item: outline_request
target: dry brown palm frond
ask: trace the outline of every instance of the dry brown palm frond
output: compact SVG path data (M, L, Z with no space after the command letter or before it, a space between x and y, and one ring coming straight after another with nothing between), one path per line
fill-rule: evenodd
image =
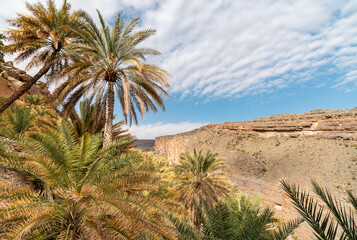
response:
M87 132L78 139L69 124L66 120L59 120L56 128L42 135L34 134L24 141L23 146L27 153L27 158L20 162L18 161L0 158L1 164L24 172L28 175L42 182L41 189L35 192L27 188L11 188L4 186L0 186L0 225L7 225L7 231L1 236L5 239L103 239L107 240L124 239L146 239L150 237L156 239L174 239L174 234L161 210L164 206L163 199L149 194L157 189L159 179L153 171L141 164L143 157L139 152L127 150L132 141L123 138L102 149L103 137L99 134L90 136Z

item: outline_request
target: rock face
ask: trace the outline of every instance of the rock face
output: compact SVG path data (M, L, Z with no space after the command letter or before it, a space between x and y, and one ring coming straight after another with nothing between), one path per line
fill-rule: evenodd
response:
M287 219L297 216L292 205L280 189L279 180L284 179L292 183L297 183L310 190L310 181L313 179L327 187L338 197L345 200L345 189L357 191L357 108L344 110L315 110L311 112L299 114L282 114L254 120L249 122L232 122L204 126L194 131L176 135L159 137L155 139L155 153L167 157L170 162L177 162L181 153L185 151L191 151L195 148L217 152L220 158L225 159L228 166L226 172L239 191L250 194L261 196L263 203L275 209L278 216ZM308 228L304 227L297 231L298 239L311 239L311 233Z
M14 67L12 62L0 62L0 95L2 98L6 98L10 96L23 84L31 79L31 76L24 71ZM49 92L45 83L39 81L34 84L28 92L23 95L20 99L16 101L16 104L24 104L25 96L35 94L44 95L46 98L50 96L50 92Z

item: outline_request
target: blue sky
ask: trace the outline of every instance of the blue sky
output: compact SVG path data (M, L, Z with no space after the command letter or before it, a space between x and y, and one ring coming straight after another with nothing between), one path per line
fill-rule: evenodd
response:
M142 44L161 51L162 55L148 60L159 65L170 73L171 86L168 90L171 97L165 101L166 112L150 113L136 126L131 126L131 132L139 138L153 138L157 136L191 130L208 123L220 123L228 121L245 121L274 114L307 112L317 108L340 109L356 107L357 59L357 0L326 0L322 1L308 0L249 0L181 0L120 0L68 0L74 8L83 8L95 17L95 8L100 10L107 21L111 22L117 11L121 11L128 19L138 15L141 19L140 28L152 28L157 30L157 34ZM5 1L0 2L0 26L3 30L6 26L5 18L14 16L15 12L24 12L23 0L13 0L11 6ZM115 112L120 116L119 107Z

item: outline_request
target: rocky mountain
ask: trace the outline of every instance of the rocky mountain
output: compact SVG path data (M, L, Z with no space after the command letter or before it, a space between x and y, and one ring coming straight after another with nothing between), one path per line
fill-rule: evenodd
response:
M313 179L327 187L336 195L345 200L345 189L357 191L357 108L342 110L315 110L307 113L295 114L283 114L262 118L247 122L230 122L205 126L193 131L177 135L158 137L155 141L155 151L158 155L165 156L170 162L177 162L181 153L185 151L191 151L195 149L210 150L218 153L220 158L225 159L228 166L226 172L239 191L261 197L263 203L275 209L277 215L284 219L289 219L296 216L296 211L280 189L279 180L284 179L292 183L297 183L310 190L310 181ZM311 232L304 226L296 232L300 239L311 239Z
M31 79L31 76L26 73L26 72L15 67L12 62L0 62L0 97L4 99L12 95L14 91L15 91L23 84ZM27 95L37 94L44 95L46 98L51 95L45 83L38 81L28 92L23 95L20 99L15 102L17 104L23 104L26 96Z

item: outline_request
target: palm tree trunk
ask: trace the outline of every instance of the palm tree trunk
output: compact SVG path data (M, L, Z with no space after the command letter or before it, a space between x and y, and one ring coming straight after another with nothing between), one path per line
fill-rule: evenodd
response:
M106 104L105 120L104 133L104 141L103 145L104 147L112 143L113 127L113 121L114 103L115 99L114 92L114 84L112 81L108 81L108 86Z
M0 107L0 114L4 111L9 107L10 107L12 103L19 99L23 94L30 90L31 87L43 76L47 73L51 66L51 64L45 64L35 76L29 81L25 83L19 88L7 99L5 101Z

